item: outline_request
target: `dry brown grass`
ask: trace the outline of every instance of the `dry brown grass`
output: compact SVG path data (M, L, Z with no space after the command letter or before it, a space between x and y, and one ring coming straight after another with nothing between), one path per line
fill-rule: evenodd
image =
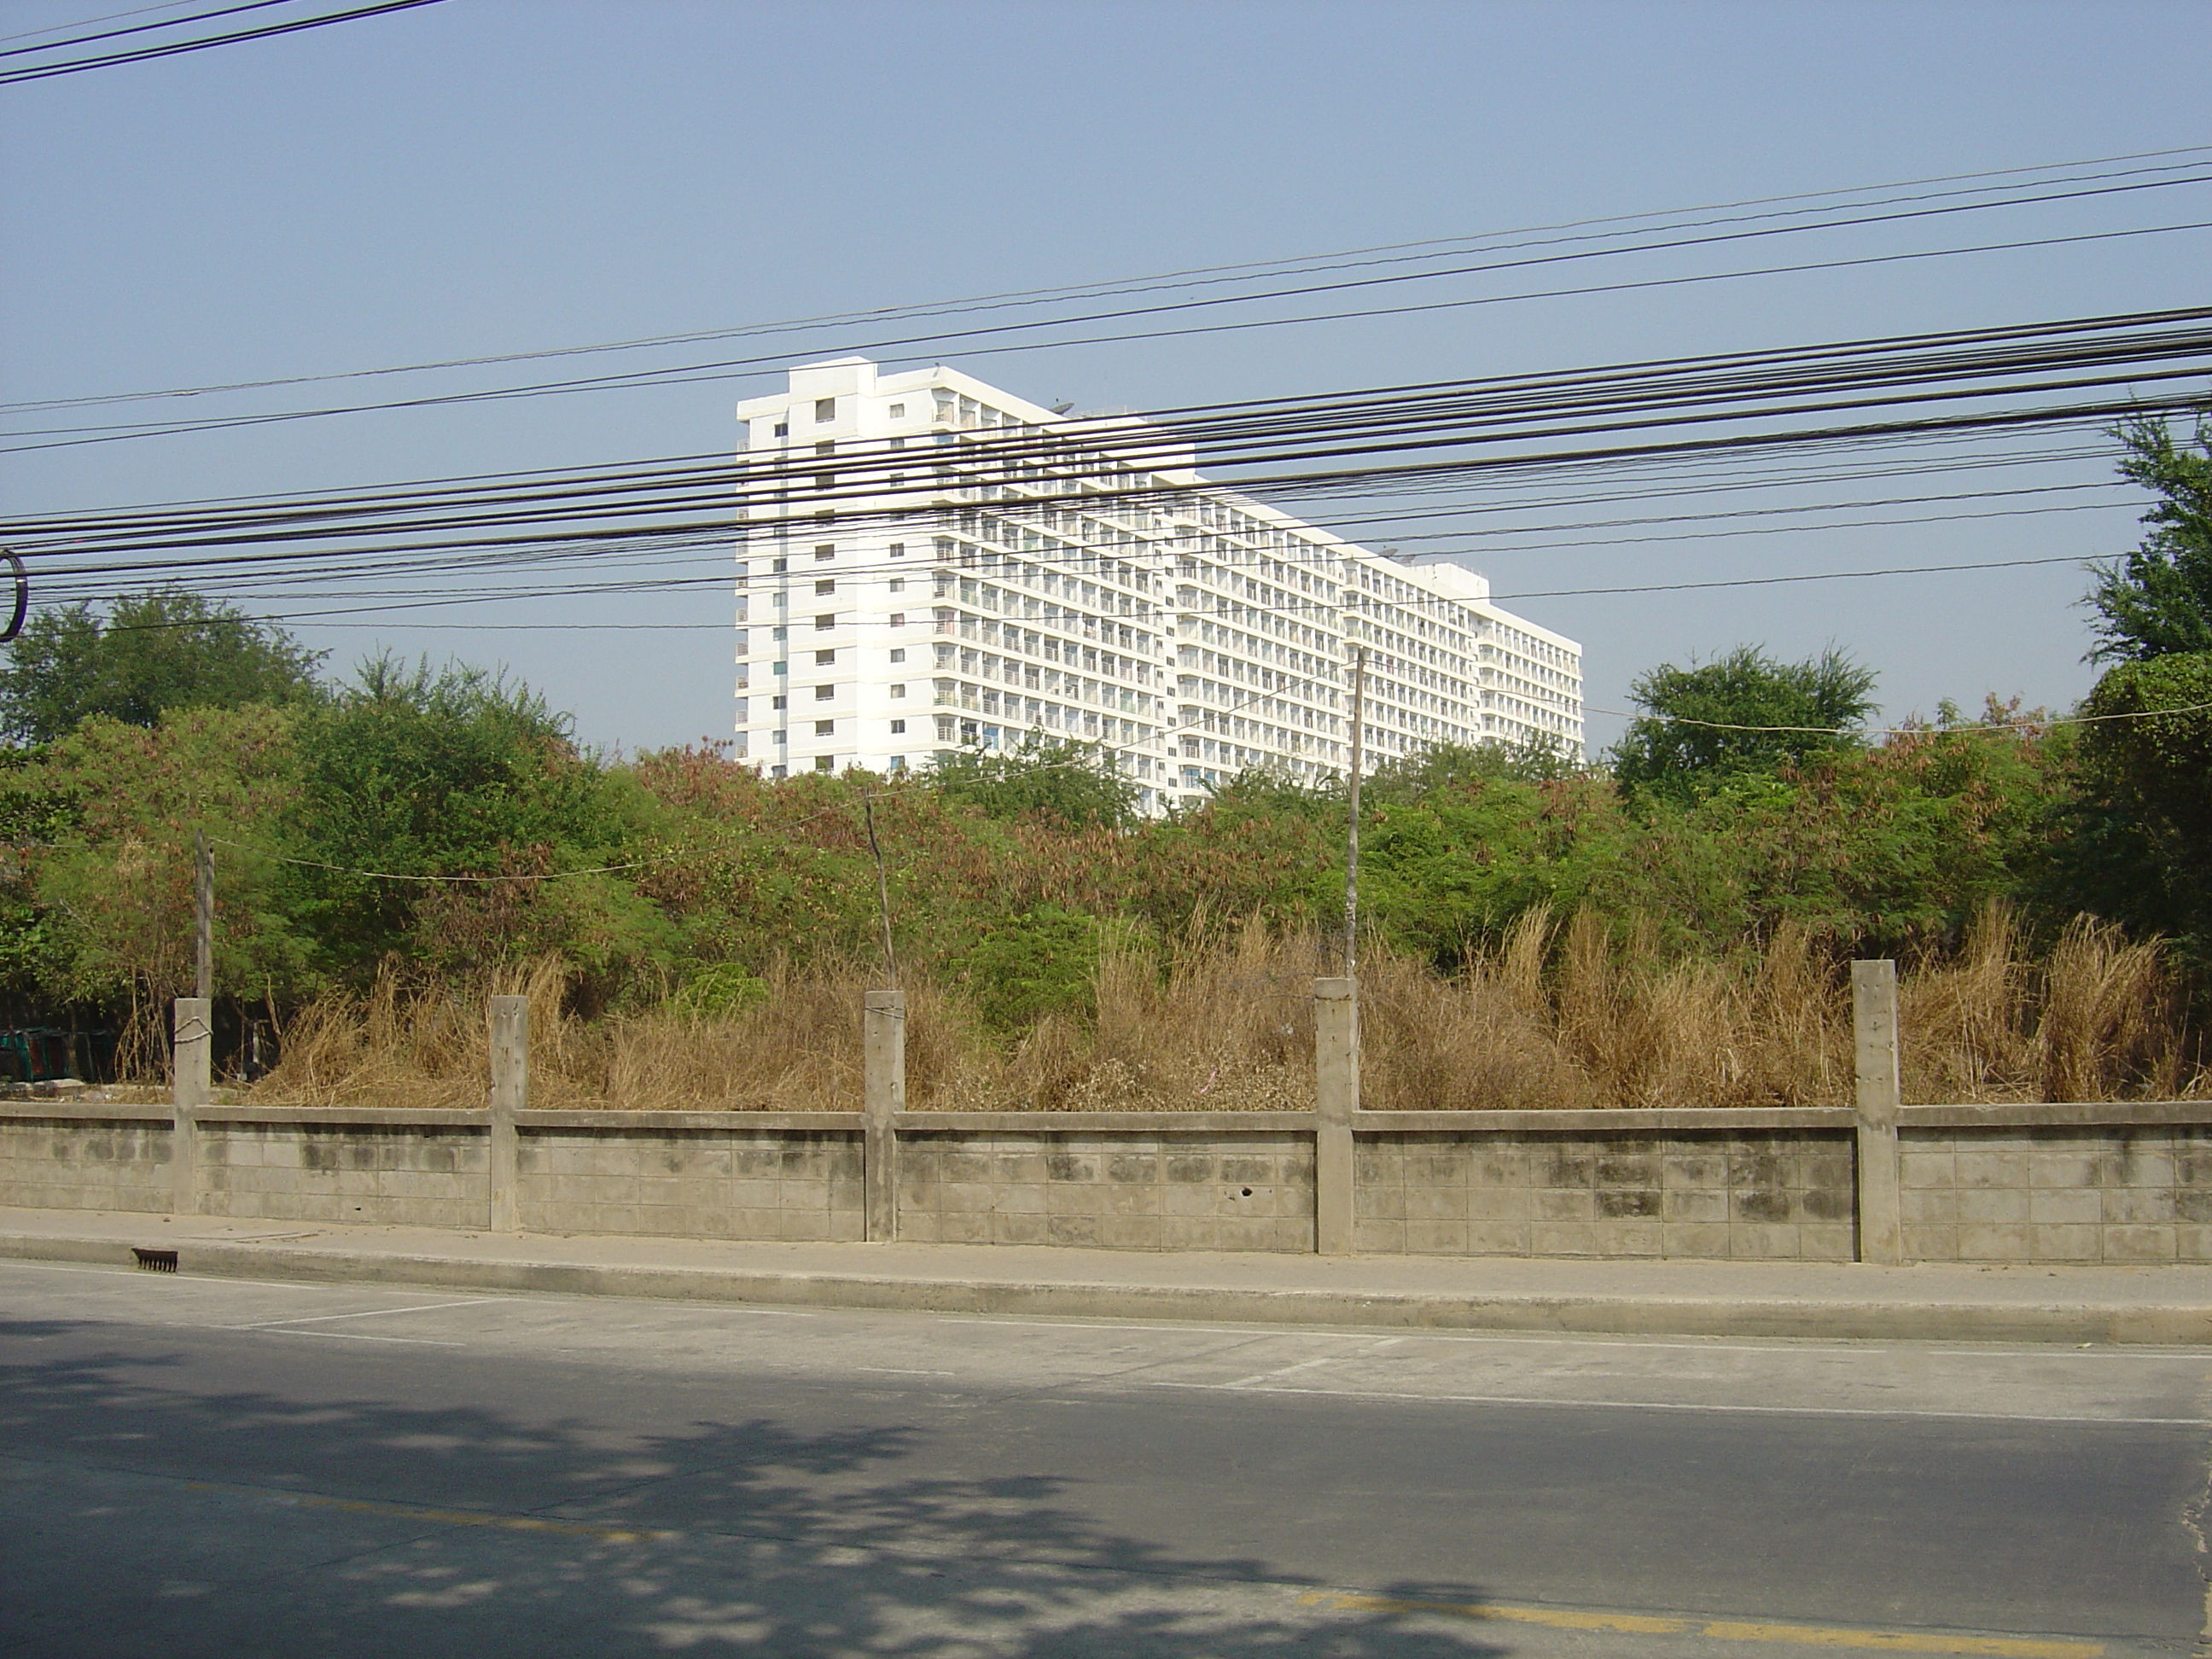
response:
M1044 1020L1007 1054L970 1042L956 1072L930 1093L909 1095L924 1109L1310 1109L1314 1100L1312 981L1324 969L1311 939L1274 933L1257 921L1223 933L1200 927L1166 956L1124 937L1108 937L1095 980L1097 1018L1081 1025L1060 1017Z
M2087 917L2077 918L2039 964L2026 957L2016 922L1995 906L1980 916L1957 957L1908 976L1900 992L1905 1097L1915 1101L2070 1101L2195 1097L2212 1092L2212 1074L2193 1054L2175 988L2157 943L2129 943L2117 928Z
M467 985L409 988L386 975L365 1000L330 995L301 1011L283 1031L280 1064L252 1086L252 1097L311 1104L480 1107L487 1103L489 1055L487 997L521 994L532 999L530 1097L532 1108L752 1110L859 1110L860 996L876 980L858 969L770 974L766 1000L720 1016L698 1017L671 1003L653 1012L584 1021L562 1011L568 973L550 961ZM927 1088L954 1065L947 1041L956 1028L933 989L909 994L908 1072L911 1085Z
M1818 1103L1850 1086L1848 1009L1838 1016L1832 975L1800 933L1785 930L1764 953L1732 963L1662 962L1646 928L1615 934L1586 913L1558 927L1547 912L1525 914L1498 949L1447 981L1401 958L1377 963L1363 977L1363 1104L1382 1109L1501 1109Z
M1593 915L1530 913L1462 975L1443 979L1418 960L1370 947L1360 964L1364 1105L1433 1109L1840 1104L1850 1101L1852 1068L1848 969L1792 928L1725 962L1663 960L1649 928L1610 929ZM284 1030L282 1064L252 1089L254 1098L318 1103L480 1107L487 1091L486 995L520 993L532 997L532 1104L626 1109L858 1110L860 995L878 977L861 965L770 974L764 1003L708 1018L665 1006L586 1022L561 1012L565 972L550 963L471 986L409 989L386 977L366 1000L327 999L301 1012ZM1096 976L1096 1018L1049 1018L1012 1043L994 1041L944 988L908 985L908 1103L918 1109L1307 1109L1313 1101L1311 980L1338 970L1331 946L1252 922L1153 945L1109 934ZM2008 914L1992 908L1952 957L1908 972L1900 990L1908 1101L2088 1100L2212 1095L2212 1076L2192 1048L2160 950L2084 918L2039 963Z

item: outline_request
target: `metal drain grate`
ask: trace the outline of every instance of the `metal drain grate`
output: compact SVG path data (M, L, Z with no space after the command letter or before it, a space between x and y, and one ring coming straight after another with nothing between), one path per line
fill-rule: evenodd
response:
M132 1252L140 1270L160 1273L177 1273L179 1266L179 1254L177 1250L132 1247Z

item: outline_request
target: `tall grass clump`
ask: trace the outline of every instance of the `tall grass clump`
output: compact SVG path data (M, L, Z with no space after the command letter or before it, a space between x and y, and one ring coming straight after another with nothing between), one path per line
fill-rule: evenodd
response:
M1668 957L1655 924L1534 908L1449 974L1381 941L1364 941L1360 972L1363 1105L1377 1109L1493 1109L1844 1105L1851 1100L1853 1064L1848 960L1793 924L1721 958ZM1119 921L1097 922L1072 967L1066 916L1054 917L1055 981L1030 976L1018 996L951 968L908 978L908 1103L916 1110L1304 1110L1313 1103L1313 979L1338 971L1338 942L1297 927L1199 919L1173 938ZM587 1020L571 1011L571 970L549 958L462 982L408 980L387 969L364 997L325 996L295 1012L283 1030L281 1064L252 1089L256 1097L322 1104L475 1107L486 1097L486 997L516 993L532 998L532 1103L536 1107L743 1110L859 1110L861 995L882 977L861 961L781 964L703 996L697 984ZM1954 951L1907 965L1899 992L1905 1098L1917 1102L2088 1101L2212 1095L2212 1082L2161 948L2084 917L2038 956L2011 912L1987 907Z

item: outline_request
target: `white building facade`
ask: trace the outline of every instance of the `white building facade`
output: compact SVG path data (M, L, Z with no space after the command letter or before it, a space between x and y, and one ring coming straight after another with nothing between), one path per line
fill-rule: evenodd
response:
M1545 733L1579 757L1583 743L1580 646L1492 605L1486 580L1453 565L1409 565L1205 481L1172 438L1137 418L1048 410L943 366L889 376L857 357L793 369L787 392L739 404L745 434L738 508L736 754L775 775L861 767L881 773L917 769L964 745L1007 749L1031 732L1109 745L1150 812L1203 799L1209 787L1253 768L1314 783L1348 768L1353 654L1364 649L1366 765L1403 758L1432 744L1523 741Z

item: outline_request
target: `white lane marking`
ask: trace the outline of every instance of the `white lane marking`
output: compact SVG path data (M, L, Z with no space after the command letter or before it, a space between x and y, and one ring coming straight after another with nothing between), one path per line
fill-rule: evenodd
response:
M913 1376L951 1376L957 1374L951 1370L877 1367L854 1367L855 1371L875 1374Z
M503 1297L486 1297L395 1308L373 1309L328 1315L284 1319L210 1328L246 1330L307 1324L487 1304L507 1300Z
M1508 1345L1771 1354L1805 1353L1826 1355L1887 1353L1978 1358L2200 1360L2212 1354L2212 1346L2199 1345L2101 1346L2091 1351L2057 1345L1949 1346L1911 1342L1882 1342L1857 1339L1776 1338L1765 1342L1663 1341L1577 1333L1543 1334L1471 1332L1464 1334L1413 1329L1401 1333L1399 1340L1441 1343ZM934 1316L921 1314L935 1323L1089 1331L1107 1334L1139 1331L1321 1340L1358 1335L1358 1328L1297 1328L1259 1324L1224 1327L1110 1321L1050 1322L1011 1315L997 1316ZM840 1310L850 1313L903 1312L907 1310Z
M1716 1413L1820 1417L1908 1418L2149 1426L2212 1427L2212 1418L2112 1417L1893 1408L1865 1408L1835 1407L1788 1407L1486 1395L1419 1394L1392 1391L1297 1388L1248 1388L1232 1384L1139 1380L1134 1386L1257 1395L1274 1395L1444 1403L1468 1403Z
M0 1271L11 1267L41 1271L104 1276L152 1286L169 1286L186 1283L207 1286L233 1285L312 1294L328 1294L334 1289L349 1288L319 1280L263 1280L245 1277L195 1273L186 1269L175 1273L150 1274L137 1267L73 1266L0 1256Z
M459 1349L468 1346L459 1342L423 1339L406 1339L351 1333L286 1328L263 1329L252 1327L202 1326L196 1328L250 1330L266 1334L291 1337L309 1337L329 1340L341 1340L412 1346L436 1346Z
M1252 1375L1219 1386L1230 1389L1243 1389L1278 1378L1349 1360L1361 1358L1396 1344L1403 1339L1390 1338L1367 1346L1354 1352L1326 1355Z
M1401 1340L1427 1342L1773 1354L1800 1353L1826 1355L1873 1353L1936 1357L2047 1360L2069 1359L2200 1360L2212 1355L2212 1345L2100 1345L2091 1349L2058 1344L1944 1346L1922 1342L1885 1342L1858 1339L1775 1338L1763 1342L1664 1341L1577 1333L1550 1334L1415 1330L1401 1333ZM1358 1335L1359 1328L1279 1327L1256 1323L1229 1327L1206 1327L1179 1322L1150 1323L1101 1318L1091 1321L1042 1321L1018 1316L975 1316L936 1315L920 1310L831 1309L823 1313L735 1304L689 1304L683 1310L808 1319L828 1316L887 1317L916 1316L938 1323L1023 1328L1255 1336L1311 1340ZM74 1266L0 1255L0 1272L9 1267L143 1279L142 1270L129 1267ZM331 1288L315 1281L276 1281L185 1272L171 1280L313 1292ZM574 1303L615 1301L657 1303L659 1298L605 1297L552 1291L531 1291L495 1300Z

